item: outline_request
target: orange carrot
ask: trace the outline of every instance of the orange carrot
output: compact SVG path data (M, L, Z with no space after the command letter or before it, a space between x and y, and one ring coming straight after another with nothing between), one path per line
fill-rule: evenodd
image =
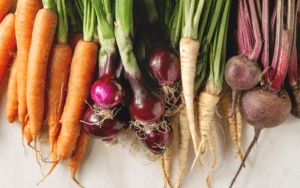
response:
M57 16L56 12L47 8L39 10L36 17L32 34L32 41L30 49L28 65L27 86L27 100L28 112L30 120L31 133L33 138L34 146L36 150L36 139L41 129L43 123L44 111L44 96L47 64L54 36L57 23Z
M30 121L28 121L30 120L26 121L24 131L24 135L28 145L33 141L32 135L31 134L30 125Z
M19 119L21 126L22 134L23 134L25 122L25 118L27 115L27 106L26 97L27 79L28 59L31 43L32 33L35 19L37 12L42 8L42 4L40 0L18 0L16 11L16 21L15 25L16 29L16 38L17 42L18 54L16 61L18 72L17 76L18 90L18 111Z
M77 45L74 54L71 65L71 69L68 87L68 92L61 120L62 125L60 133L58 139L57 143L58 151L58 159L66 159L70 157L75 149L78 136L79 136L81 126L79 121L84 110L88 97L90 93L90 88L92 83L93 75L95 67L97 60L97 55L98 49L97 45L93 42L89 42L80 40Z
M1 24L0 31L0 83L1 83L7 69L7 67L15 51L16 47L15 28L15 15L11 13L12 14L8 14L4 19Z
M69 76L69 71L71 63L72 55L72 50L70 46L65 44L53 44L50 54L49 61L49 71L47 79L47 90L46 95L47 107L46 118L49 129L50 148L51 152L53 151L54 143L57 140L61 125L60 124L60 120L63 110L66 92L66 89Z
M12 123L17 119L18 115L18 107L17 88L17 69L15 61L16 57L15 59L14 57L11 69L11 71L8 83L7 99L6 106L6 117L8 121L8 122Z
M81 130L80 135L78 139L76 148L74 152L69 161L70 171L72 179L80 186L82 187L78 181L76 180L75 175L77 171L79 165L85 153L86 148L89 135L88 136L82 127Z
M14 0L1 0L0 3L0 24L1 22L6 15L8 13L12 6L14 2Z

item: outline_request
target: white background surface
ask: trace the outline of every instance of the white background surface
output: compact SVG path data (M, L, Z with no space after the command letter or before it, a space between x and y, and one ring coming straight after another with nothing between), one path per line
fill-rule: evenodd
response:
M276 128L263 130L257 144L250 154L246 163L246 168L242 169L241 173L233 187L238 188L300 188L300 120L291 117L282 125ZM134 136L130 134L123 143L124 145L113 146L110 152L100 140L89 139L86 153L80 165L76 176L83 186L87 188L161 188L163 184L162 179L161 172L157 163L145 165L146 157L139 153L134 156L129 152L131 143ZM18 121L13 124L8 123L5 116L5 106L8 74L7 73L0 87L0 188L32 188L36 187L45 188L58 188L79 187L71 180L67 161L61 162L54 170L50 176L37 186L37 184L43 177L36 161L34 151L26 145L26 157L21 142L21 133ZM230 137L230 133L226 129L222 121L215 123L216 131L218 161L210 182L211 188L225 188L229 187L231 181L240 164L240 158L235 159L235 149ZM190 142L187 167L182 182L182 187L186 188L207 187L205 182L207 174L210 169L211 161L207 156L206 160L206 168L201 171L197 165L191 175L190 169L194 156L192 146L192 142ZM248 125L244 125L243 128L241 148L245 152L253 137L254 133L253 128ZM172 182L174 186L177 170L177 154L175 154ZM43 163L42 169L45 174L49 170L50 164ZM44 151L44 157L48 154L47 147Z

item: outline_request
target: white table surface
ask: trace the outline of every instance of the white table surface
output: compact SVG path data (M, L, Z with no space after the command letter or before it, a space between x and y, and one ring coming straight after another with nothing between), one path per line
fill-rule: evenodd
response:
M284 124L276 128L263 130L257 144L253 149L246 162L246 168L243 168L233 188L300 188L300 120L293 118L291 115ZM87 188L162 188L163 183L160 169L157 163L145 165L146 158L143 154L139 153L134 156L129 152L134 137L130 133L122 145L113 146L110 152L100 140L89 139L87 149L79 168L76 177L81 184ZM71 180L67 161L63 161L55 168L50 176L37 186L37 184L43 177L36 161L34 150L26 146L26 157L21 142L21 133L20 126L18 122L11 124L7 122L5 114L6 93L7 87L8 73L4 79L0 86L0 188L32 188L36 187L45 188L60 188L79 187ZM225 188L229 187L231 181L240 164L240 158L235 159L235 155L236 151L231 139L229 131L224 127L224 122L215 123L216 131L218 161L210 182L211 188ZM182 188L193 188L206 187L205 180L211 165L212 160L206 157L205 167L202 171L197 165L191 175L190 168L194 158L194 153L192 147L192 141L190 143L187 166L182 183ZM244 124L243 129L241 146L244 153L254 136L254 131L252 127ZM172 182L174 186L176 178L177 168L177 154L175 154ZM47 163L42 163L42 171L46 174L51 165ZM47 155L48 149L45 145L43 153Z

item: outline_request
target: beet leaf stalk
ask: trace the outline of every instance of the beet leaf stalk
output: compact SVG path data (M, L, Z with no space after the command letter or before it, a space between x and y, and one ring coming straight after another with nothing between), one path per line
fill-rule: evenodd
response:
M136 58L133 52L133 47L131 39L133 32L133 19L132 8L133 4L132 0L116 0L115 19L116 19L115 26L115 31L114 29L117 44L125 70L133 92L133 95L130 100L129 105L129 111L132 117L136 120L138 120L134 122L149 126L156 125L156 122L160 119L164 112L165 108L165 101L163 97L157 92L148 88L138 67L137 63Z

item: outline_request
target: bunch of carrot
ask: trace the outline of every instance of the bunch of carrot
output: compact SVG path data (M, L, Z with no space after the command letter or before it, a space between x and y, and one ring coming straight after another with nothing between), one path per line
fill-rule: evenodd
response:
M8 1L1 1L0 6L0 21L5 16L0 27L0 56L1 60L0 71L0 79L1 81L11 60L13 59L8 87L6 107L6 114L7 120L11 123L15 121L18 117L21 125L22 139L22 144L24 135L28 145L33 141L33 147L36 153L38 163L37 139L44 129L49 129L50 151L53 162L49 174L58 163L59 159L69 159L69 164L72 178L78 183L75 178L75 174L79 164L85 152L88 136L81 127L79 120L80 120L88 98L97 59L98 45L93 42L94 36L95 13L89 0L80 1L84 8L83 15L84 19L83 24L83 40L77 40L77 35L72 35L72 39L68 40L69 26L67 8L74 15L73 2L68 0L24 0L18 0L15 15L11 14L5 15L11 8L13 1Z

